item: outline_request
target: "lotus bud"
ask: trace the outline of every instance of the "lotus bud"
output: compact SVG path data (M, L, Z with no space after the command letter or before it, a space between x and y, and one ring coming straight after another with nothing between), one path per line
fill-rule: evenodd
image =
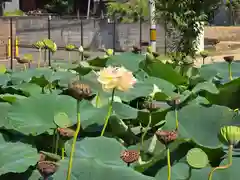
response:
M42 162L38 162L37 167L38 170L43 177L45 179L46 179L57 171L58 167L58 164L54 162L50 161L40 161Z
M139 158L140 154L138 151L134 150L125 150L121 152L120 157L124 162L128 164L128 166L132 163L136 162Z
M234 56L225 56L224 59L225 61L229 63L229 64L233 62L234 58Z
M84 49L81 45L78 49L80 53L83 53L84 51Z
M108 56L112 56L114 52L113 49L108 49L107 48L106 53Z
M178 135L177 131L173 130L174 131L159 130L157 131L156 131L155 135L156 135L158 140L162 143L166 145L167 145L177 139Z
M69 139L74 136L75 132L75 131L69 128L57 128L58 133L62 136L63 139Z
M237 144L240 140L240 127L234 126L225 126L220 129L219 138L222 143L226 145L233 145Z
M86 84L83 84L77 81L74 82L69 84L68 87L68 91L69 95L70 95L74 98L78 100L87 99L91 98L92 94L92 92L90 86Z

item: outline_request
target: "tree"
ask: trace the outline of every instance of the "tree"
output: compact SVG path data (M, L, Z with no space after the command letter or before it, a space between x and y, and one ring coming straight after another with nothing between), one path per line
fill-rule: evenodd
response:
M112 2L108 3L107 10L107 12L108 16L113 17L114 15L120 18L118 19L123 22L133 22L138 21L140 17L148 17L148 1L146 0L128 0L130 1L123 2L115 1L117 2Z
M179 32L180 37L177 43L177 51L189 55L194 56L196 51L197 42L196 39L203 29L203 25L202 23L207 21L211 12L216 10L221 4L223 0L165 0L156 0L156 20L159 22L166 22Z

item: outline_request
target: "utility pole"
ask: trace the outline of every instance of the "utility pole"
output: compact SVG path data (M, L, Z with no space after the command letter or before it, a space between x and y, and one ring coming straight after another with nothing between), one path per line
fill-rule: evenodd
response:
M156 52L156 29L155 14L155 0L149 0L149 4L150 20L150 42L152 49L153 52Z

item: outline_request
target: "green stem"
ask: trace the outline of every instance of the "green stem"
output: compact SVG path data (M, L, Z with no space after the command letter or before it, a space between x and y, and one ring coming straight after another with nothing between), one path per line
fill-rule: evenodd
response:
M71 173L73 161L73 156L75 151L75 147L79 131L80 131L80 114L79 109L80 103L81 102L77 101L77 126L76 131L74 135L72 146L70 156L69 163L68 167L67 180L70 180L71 178Z
M113 89L110 103L109 104L108 111L107 115L105 119L105 123L100 136L103 136L107 126L109 118L110 118L112 111L113 98L114 98L115 89Z
M55 147L55 143L56 143L55 139L55 135L57 131L56 129L54 130L53 139L52 152L53 153L54 153Z
M27 69L27 68L26 64L22 64L24 65L24 71L28 70Z
M66 158L64 156L65 152L65 148L63 146L61 149L61 159L64 160Z
M96 107L99 107L100 103L100 93L98 92L96 96Z
M214 171L219 170L221 170L229 168L232 164L232 157L233 145L229 145L228 156L228 164L226 165L220 166L213 168L209 174L208 179L208 180L212 180L212 178Z
M71 52L69 50L68 55L68 59L70 65L71 63Z
M55 150L55 154L59 153L58 152L59 140L59 134L56 130L56 137Z
M176 132L178 130L179 126L178 115L178 111L176 107L175 110L175 118L176 128Z
M150 127L152 120L152 116L150 111L149 116L149 120L147 125L141 138L141 146L142 150L143 148L144 139L147 133L149 127Z
M170 154L170 150L167 146L167 158L168 172L168 180L171 180L171 165Z
M41 58L42 55L41 48L39 49L39 53L38 66L36 67L40 68L40 65L42 57Z
M228 63L229 79L232 80L233 80L232 74L231 63Z

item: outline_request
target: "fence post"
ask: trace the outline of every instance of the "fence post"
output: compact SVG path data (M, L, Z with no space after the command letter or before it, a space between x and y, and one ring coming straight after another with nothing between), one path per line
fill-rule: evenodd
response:
M116 16L114 13L113 18L113 55L115 55L116 47Z
M83 48L84 50L83 39L83 22L82 17L80 22L81 36L81 45ZM84 54L82 53L81 53L81 60L82 62L84 58Z
M140 53L142 53L142 15L140 15L140 22L139 20L140 24L139 23L140 27L139 26L140 30L140 34L139 41Z
M51 30L50 32L51 26L50 28L51 24L50 23L51 19L51 15L49 15L48 18L48 39L51 39ZM49 49L48 52L48 65L51 66L51 53Z
M10 56L10 67L12 71L13 69L13 26L12 21L13 23L12 18L11 16L10 18L10 53L11 51Z

